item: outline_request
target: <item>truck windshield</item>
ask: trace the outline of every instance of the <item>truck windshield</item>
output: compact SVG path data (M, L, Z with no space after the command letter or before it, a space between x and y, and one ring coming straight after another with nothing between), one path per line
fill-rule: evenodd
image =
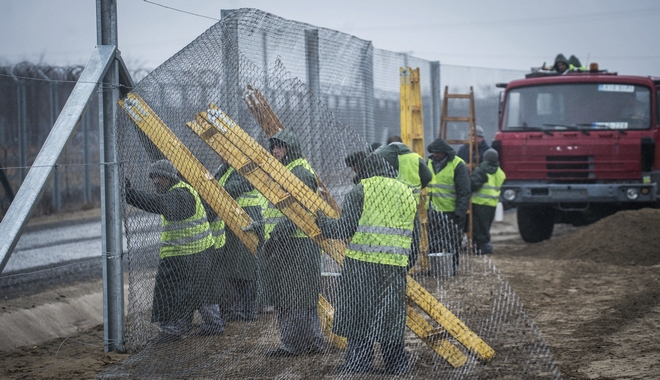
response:
M610 129L621 130L650 129L651 97L649 88L635 85L604 83L578 83L574 84L540 85L511 89L507 95L503 127L503 131L544 131Z

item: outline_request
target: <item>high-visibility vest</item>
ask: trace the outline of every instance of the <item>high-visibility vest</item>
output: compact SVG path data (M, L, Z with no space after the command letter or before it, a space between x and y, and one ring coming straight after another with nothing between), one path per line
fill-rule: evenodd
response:
M361 181L364 191L363 209L356 232L351 239L345 252L346 256L356 260L395 266L407 266L412 249L412 238L417 207L415 199L411 189L396 179L384 177L371 177Z
M487 174L488 180L481 188L472 194L472 203L482 205L496 207L499 200L502 185L506 177L505 173L499 167L494 174Z
M431 204L434 211L451 212L455 211L456 203L456 192L455 187L454 172L457 166L464 161L459 156L454 156L453 160L447 163L443 169L434 175L432 180L427 186ZM429 168L432 168L432 159L429 159L428 164Z
M398 156L399 169L397 179L409 186L412 190L418 203L421 190L421 180L419 174L419 161L422 157L414 152L413 152Z
M216 216L215 220L210 223L211 228L215 240L214 245L215 248L218 249L222 248L226 242L226 225L224 221L218 216ZM229 168L218 181L219 184L224 187L229 177L233 171L233 167L229 167Z
M265 240L269 239L272 231L277 223L285 218L284 214L272 204L269 204L263 214L264 220L264 224ZM302 158L299 158L286 165L286 168L291 171L297 166L301 166L312 173L315 177L315 172L306 160ZM293 237L297 237L304 238L308 237L303 231L296 227Z
M214 245L214 241L206 213L196 189L181 180L167 191L185 187L194 197L195 201L195 214L185 220L175 221L168 221L161 214L162 228L160 239L160 258L193 254L201 252Z

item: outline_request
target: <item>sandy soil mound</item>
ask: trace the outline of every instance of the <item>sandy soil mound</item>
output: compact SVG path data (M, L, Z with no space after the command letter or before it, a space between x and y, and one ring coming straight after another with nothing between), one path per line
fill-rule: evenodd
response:
M660 210L654 209L643 209L632 211L622 211L601 220L593 224L580 229L570 234L554 237L550 240L535 244L526 245L516 251L516 255L539 255L552 259L575 259L586 260L617 265L631 265L652 266L660 263Z

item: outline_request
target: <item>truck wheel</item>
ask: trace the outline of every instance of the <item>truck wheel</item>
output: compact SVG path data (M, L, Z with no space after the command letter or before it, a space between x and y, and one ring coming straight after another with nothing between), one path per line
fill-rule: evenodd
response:
M554 226L554 209L547 206L518 206L517 211L518 228L521 236L524 241L530 243L536 243L550 238L553 232Z

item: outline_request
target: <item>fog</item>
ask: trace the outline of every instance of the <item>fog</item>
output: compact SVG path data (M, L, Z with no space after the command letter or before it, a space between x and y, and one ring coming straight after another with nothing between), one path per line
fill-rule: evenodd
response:
M660 3L653 0L580 0L569 2L551 2L512 0L421 1L361 0L304 1L296 0L233 0L225 1L203 0L117 0L119 48L129 68L155 68L189 43L220 19L220 9L257 8L281 17L341 31L372 42L376 48L407 53L417 57L450 65L526 70L546 63L551 64L558 53L577 56L583 63L598 62L601 68L625 74L660 76L660 51L657 40ZM52 65L86 64L96 43L96 2L92 0L0 0L0 64L4 65L27 61Z

